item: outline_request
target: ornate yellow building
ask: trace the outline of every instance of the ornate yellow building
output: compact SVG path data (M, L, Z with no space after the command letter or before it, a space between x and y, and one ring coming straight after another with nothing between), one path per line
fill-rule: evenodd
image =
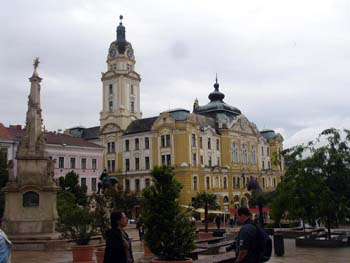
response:
M106 147L105 158L105 165L108 169L110 175L118 176L123 185L124 189L141 193L142 189L152 184L149 173L152 166L165 164L173 166L177 178L183 185L182 193L179 201L186 205L191 204L192 199L199 191L209 191L214 193L219 197L220 203L232 208L243 204L247 204L251 193L246 188L247 182L252 178L256 178L263 189L268 190L274 189L283 175L283 161L279 157L282 150L283 137L272 130L259 131L255 124L251 122L242 114L240 110L227 104L223 100L225 96L219 89L219 84L216 79L213 92L209 94L209 103L201 107L196 99L193 108L193 112L183 109L176 109L163 112L157 116L149 118L142 118L140 107L140 76L135 70L135 55L131 44L126 41L125 28L121 21L117 29L117 39L110 44L107 57L107 71L102 73L103 105L100 115L100 133L102 144Z

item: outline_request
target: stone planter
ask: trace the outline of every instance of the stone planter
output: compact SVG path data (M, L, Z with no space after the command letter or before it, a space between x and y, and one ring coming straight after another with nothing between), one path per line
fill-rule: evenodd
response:
M72 249L73 263L94 263L93 259L94 246L92 245L73 245L71 249Z
M144 256L149 256L147 257L151 256L155 256L154 255L147 245L143 242L145 241L142 241L143 248L144 254Z
M97 263L103 263L104 257L104 248L99 248L95 253Z

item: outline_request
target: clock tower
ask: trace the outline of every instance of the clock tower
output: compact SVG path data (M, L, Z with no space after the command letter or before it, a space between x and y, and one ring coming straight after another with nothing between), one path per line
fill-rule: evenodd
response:
M103 95L102 110L100 113L100 127L101 135L113 132L123 132L133 120L139 119L143 116L140 110L140 83L141 79L139 74L135 70L135 60L134 51L131 44L126 39L125 32L125 28L122 22L123 17L121 14L120 18L120 22L117 28L117 39L110 44L107 57L107 68L106 72L102 73L102 91Z

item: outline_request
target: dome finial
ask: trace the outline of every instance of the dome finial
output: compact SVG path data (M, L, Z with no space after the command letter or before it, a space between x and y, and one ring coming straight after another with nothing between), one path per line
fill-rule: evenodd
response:
M123 16L124 15L121 15L119 16L120 20L120 24L122 24Z
M214 85L215 90L218 91L219 87L217 76L217 72L216 74L216 81Z

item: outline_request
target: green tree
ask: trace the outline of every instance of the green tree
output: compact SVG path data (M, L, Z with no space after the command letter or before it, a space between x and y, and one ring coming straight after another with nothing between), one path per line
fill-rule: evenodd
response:
M8 178L9 176L7 166L7 161L4 157L1 151L0 152L0 191L4 186L5 188L7 181L8 183ZM3 192L1 190L0 195L0 219L3 215L5 206L5 197Z
M82 206L86 206L88 203L88 198L86 194L87 190L86 186L85 185L81 186L79 184L79 174L75 173L74 171L70 171L63 177L59 177L59 186L61 187L61 191L65 191L74 194L77 203Z
M286 163L287 168L285 177L277 187L276 198L272 207L281 213L283 207L290 218L301 218L310 224L314 224L315 220L320 218L327 227L330 238L330 227L336 226L340 223L347 223L350 217L350 176L350 131L346 130L340 131L333 128L325 130L318 136L314 142L310 142L306 145L299 145L287 150L283 153Z
M126 215L130 218L131 218L132 214L132 210L134 206L140 203L138 199L137 198L136 194L129 191L124 191L120 188L122 187L117 187L117 189L110 189L110 194L112 194L113 202L113 208L116 210L120 210L124 211Z
M204 223L205 221L205 232L208 232L208 213L209 209L218 209L219 207L217 200L217 196L215 194L208 192L201 192L197 194L193 201L193 206L196 208L204 208L205 214Z
M194 223L190 221L190 216L180 206L177 201L181 191L182 186L175 178L172 168L167 166L155 167L151 172L154 184L148 188L144 189L143 194L144 198L142 214L142 220L145 232L144 238L146 243L152 252L162 260L170 260L183 259L191 252L194 247L195 227Z

